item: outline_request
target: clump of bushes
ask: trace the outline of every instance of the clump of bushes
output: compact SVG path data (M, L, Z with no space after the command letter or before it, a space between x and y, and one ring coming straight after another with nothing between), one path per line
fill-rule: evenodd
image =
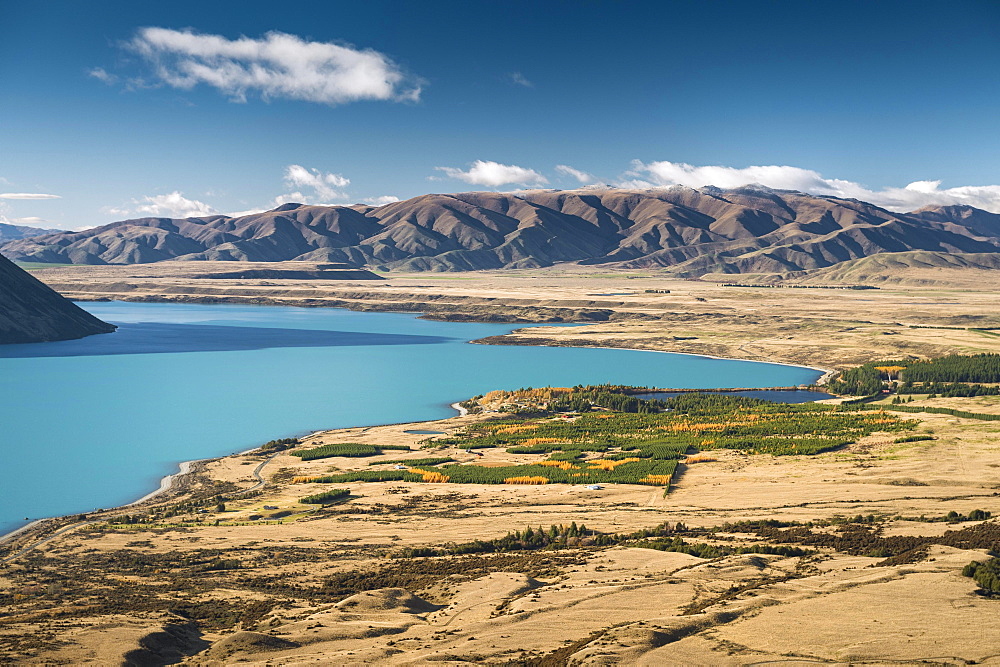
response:
M271 453L285 450L300 443L299 438L285 438L268 441L258 449L262 453Z
M308 504L329 504L345 498L350 495L350 489L331 489L331 490L302 498L300 502Z
M905 436L897 438L892 442L897 444L913 442L936 440L933 436L929 435L912 435L910 436Z
M965 566L962 571L963 576L972 578L980 587L984 591L991 594L1000 594L1000 558L995 557L987 561L982 562L974 561Z

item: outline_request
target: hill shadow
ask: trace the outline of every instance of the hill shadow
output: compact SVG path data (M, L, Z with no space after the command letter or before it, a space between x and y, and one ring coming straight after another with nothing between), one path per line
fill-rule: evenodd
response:
M60 357L258 350L272 348L441 344L455 339L436 336L298 329L163 323L142 323L122 324L115 333L98 335L76 340L27 344L0 345L0 358Z

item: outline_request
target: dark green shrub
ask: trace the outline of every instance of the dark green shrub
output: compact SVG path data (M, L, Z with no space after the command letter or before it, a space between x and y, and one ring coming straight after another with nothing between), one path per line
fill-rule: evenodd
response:
M983 562L974 561L965 566L962 572L963 576L970 577L979 585L982 590L992 594L1000 594L1000 558L994 558Z
M308 504L329 504L345 498L350 495L350 490L346 489L332 489L330 490L302 498L300 502Z

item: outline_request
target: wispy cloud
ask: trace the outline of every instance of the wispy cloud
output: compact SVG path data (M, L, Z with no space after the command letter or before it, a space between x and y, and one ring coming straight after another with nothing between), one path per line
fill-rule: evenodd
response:
M266 100L283 98L335 105L364 100L417 101L421 93L422 80L407 74L386 55L371 49L361 49L348 45L304 40L297 36L279 32L270 32L258 39L243 37L233 40L217 35L155 27L142 28L126 46L150 64L158 81L175 88L189 90L200 84L211 86L226 94L232 101L245 102L249 94L256 94ZM112 76L99 67L90 71L91 76L105 81Z
M560 164L555 167L555 171L561 175L568 176L573 178L582 184L588 184L595 183L597 179L592 175L586 172L579 170L567 165Z
M451 167L435 167L435 169L443 172L450 178L461 180L468 183L490 187L499 187L505 185L540 185L548 183L547 179L541 174L535 170L514 165L507 165L492 161L476 160L469 169L464 171L460 169Z
M119 207L109 207L103 210L108 213L114 215L126 216L145 215L158 217L184 218L211 215L219 213L212 206L200 201L184 197L180 191L176 191L162 195L146 196L132 200L130 205Z
M108 73L105 69L98 67L87 70L87 74L91 77L101 81L106 84L113 85L119 81L119 77L113 74Z
M337 188L344 188L350 184L350 180L342 175L329 172L323 172L314 168L308 168L295 164L286 166L284 177L284 181L289 188L309 188L315 191L315 196L304 195L300 192L288 193L287 197L293 195L299 197L295 201L316 203L346 199L348 195Z
M526 78L521 72L511 72L506 76L511 83L528 88L534 88L534 83Z
M10 192L8 193L0 193L0 199L17 200L36 200L61 199L60 195L40 193L18 193Z
M715 186L722 188L733 188L751 184L757 184L776 189L795 190L811 194L859 199L895 211L910 211L927 205L968 205L994 212L1000 212L1000 185L962 186L941 189L939 180L915 181L903 187L890 187L874 190L854 181L826 178L816 171L802 168L782 165L752 166L743 168L720 166L701 166L665 161L646 163L636 160L620 185L624 187L651 187L671 185L683 185L691 187Z

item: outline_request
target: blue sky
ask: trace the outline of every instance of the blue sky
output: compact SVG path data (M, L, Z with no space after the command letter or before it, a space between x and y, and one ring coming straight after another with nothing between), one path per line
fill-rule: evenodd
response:
M861 198L905 211L929 203L969 203L1000 212L1000 3L994 2L439 2L16 2L0 0L0 213L8 222L72 229L143 215L182 215L267 209L289 199L321 203L379 202L432 192L533 187L571 188L598 182L641 188L671 184L731 186L746 182Z

